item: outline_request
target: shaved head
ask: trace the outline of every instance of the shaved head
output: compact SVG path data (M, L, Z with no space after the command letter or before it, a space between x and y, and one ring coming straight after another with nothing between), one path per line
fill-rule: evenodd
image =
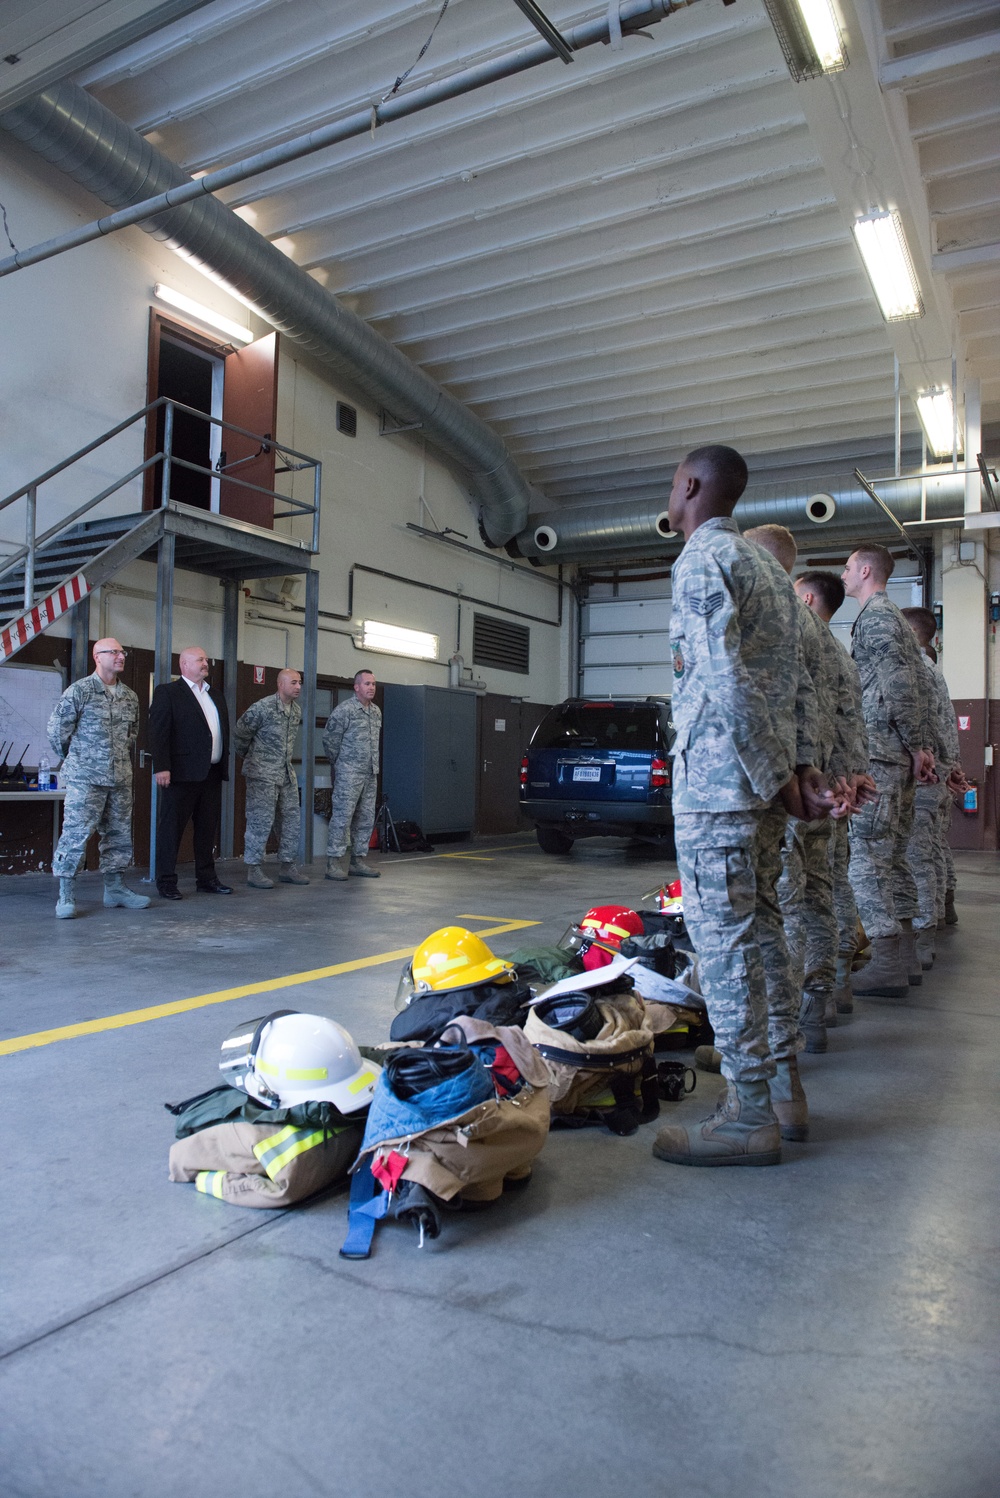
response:
M126 652L117 639L113 637L107 637L98 640L95 644L92 652L97 674L106 685L112 685L124 668L126 660Z
M688 539L699 526L712 519L730 517L746 486L748 474L746 462L735 449L720 444L693 449L678 466L674 475L668 507L668 518L671 529Z
M203 648L197 646L185 647L180 653L179 658L180 672L182 676L191 681L199 684L207 679L210 673L210 663Z

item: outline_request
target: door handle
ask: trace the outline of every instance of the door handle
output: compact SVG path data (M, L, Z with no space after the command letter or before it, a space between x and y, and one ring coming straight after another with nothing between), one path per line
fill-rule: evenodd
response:
M147 760L151 763L153 758L151 751L138 750L139 766L141 768L145 768Z

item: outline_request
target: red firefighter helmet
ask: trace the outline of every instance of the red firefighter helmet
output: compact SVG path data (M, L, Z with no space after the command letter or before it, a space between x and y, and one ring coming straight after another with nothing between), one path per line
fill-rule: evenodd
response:
M583 940L582 957L585 969L593 970L609 964L620 951L622 942L630 936L643 934L642 916L630 908L620 905L604 905L591 908L580 922L580 929Z

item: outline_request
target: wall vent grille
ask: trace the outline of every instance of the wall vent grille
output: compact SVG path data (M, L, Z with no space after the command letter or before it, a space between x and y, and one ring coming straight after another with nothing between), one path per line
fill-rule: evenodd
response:
M474 616L473 639L473 663L477 666L491 667L520 674L529 674L530 642L530 631L528 627L477 613Z

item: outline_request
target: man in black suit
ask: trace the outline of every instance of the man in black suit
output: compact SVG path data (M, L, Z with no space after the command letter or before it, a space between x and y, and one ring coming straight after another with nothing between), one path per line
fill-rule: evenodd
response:
M149 733L156 784L159 788L155 869L158 894L165 899L182 899L177 887L176 861L179 844L188 822L193 821L196 885L199 891L221 894L233 892L217 879L213 853L220 818L222 781L228 779L229 725L225 700L207 685L211 667L203 648L189 646L179 656L180 679L155 687L149 713Z

